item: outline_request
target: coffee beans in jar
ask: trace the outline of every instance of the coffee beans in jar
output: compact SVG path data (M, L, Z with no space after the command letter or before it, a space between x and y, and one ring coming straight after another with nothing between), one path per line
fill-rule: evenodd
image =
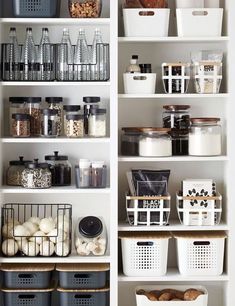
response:
M84 135L84 116L82 115L67 115L66 118L66 136L69 137L83 137Z
M28 97L25 102L26 102L26 113L30 115L30 128L31 136L39 136L41 131L41 109L40 111L41 98L39 97Z
M12 117L11 136L14 137L22 137L22 138L26 137L30 137L30 116L26 114L13 114Z
M95 18L100 17L101 12L102 8L102 0L69 0L69 8L70 16L73 18Z
M62 128L63 116L62 118L63 110L63 98L61 97L46 97L46 101L48 104L48 109L57 110L58 114L57 120L58 120L57 128L58 130L58 136L60 136L62 132Z

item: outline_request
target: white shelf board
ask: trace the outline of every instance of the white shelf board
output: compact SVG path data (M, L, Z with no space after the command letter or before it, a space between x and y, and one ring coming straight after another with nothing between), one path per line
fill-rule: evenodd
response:
M11 81L13 82L2 81L4 82L0 82L0 85L3 86L61 86L59 87L64 86L110 86L110 81L106 82L107 81L101 82L62 82L58 82L54 81L50 82L40 82L34 81L36 82L31 82L25 81L27 82L21 81L22 82L17 82Z
M191 281L199 282L210 281L219 281L217 282L225 281L229 281L229 276L225 273L219 276L205 276L207 275L199 276L184 276L179 273L178 269L174 268L169 268L166 275L165 276L157 277L140 277L142 276L134 277L129 277L122 274L121 275L120 273L118 278L119 282L152 282L150 281L157 282L170 282L170 281L175 282L186 281L184 282Z
M0 23L5 24L13 25L26 24L35 25L33 24L40 25L90 25L88 26L97 25L109 25L110 23L110 18L0 18Z
M120 156L118 160L120 161L118 162L199 162L206 161L210 162L223 161L221 162L227 161L229 160L228 156L226 156L222 155L224 156L206 157L186 156L182 156L162 157L130 157L126 156L124 157Z
M187 226L183 225L177 220L172 220L174 221L170 221L170 225L166 226L131 226L126 222L119 222L119 226L118 229L119 231L132 232L139 232L158 231L224 231L229 230L229 226L226 223L222 222L218 225L214 226Z
M180 99L184 98L197 99L211 98L215 99L226 98L230 97L228 93L210 94L201 94L191 93L193 94L187 93L189 94L151 94L147 95L131 94L120 94L118 95L119 99Z
M46 194L55 194L53 193L60 194L87 194L108 194L112 191L111 190L110 188L105 188L103 189L99 188L95 189L90 188L84 189L79 189L74 186L58 187L53 187L46 189L28 189L21 187L20 187L3 186L0 190L1 193L6 194L39 194L41 193Z
M5 137L7 138L2 138L1 141L3 143L43 143L70 143L68 144L74 143L74 144L78 143L82 144L83 143L99 144L106 143L110 143L110 138L62 138L64 137L54 138L17 138Z
M119 43L147 43L145 42L152 43L159 43L157 42L164 43L171 43L198 42L198 43L203 42L207 43L210 42L221 42L225 41L225 42L229 41L229 37L227 36L223 36L219 37L119 37L118 39Z

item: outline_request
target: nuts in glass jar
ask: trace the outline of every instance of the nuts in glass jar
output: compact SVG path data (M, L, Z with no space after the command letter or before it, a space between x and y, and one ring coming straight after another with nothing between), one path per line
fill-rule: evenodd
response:
M102 4L101 5L101 0L88 0L82 1L74 0L70 0L69 2L69 6L70 16L73 18L95 18L99 17L101 12L101 8Z

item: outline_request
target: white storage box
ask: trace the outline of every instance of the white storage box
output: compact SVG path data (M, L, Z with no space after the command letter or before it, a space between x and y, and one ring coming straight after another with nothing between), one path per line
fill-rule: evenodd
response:
M158 232L136 233L127 233L123 232L119 237L121 239L122 253L123 269L123 273L127 276L142 276L146 277L150 276L162 276L166 274L167 268L168 247L168 243L171 236L168 232Z
M167 37L168 35L169 25L170 9L162 9L164 8L156 9L145 9L147 8L139 9L132 9L134 8L127 9L123 9L124 26L125 36L128 37Z
M177 22L178 34L179 37L217 37L221 36L222 31L223 9L218 8L202 9L196 9L176 9Z
M154 73L133 73L135 74L129 73L125 73L123 74L124 86L124 93L127 94L153 94L155 93L156 85L156 74Z
M185 276L220 276L223 272L224 254L226 233L222 232L175 232L174 236L177 240L177 244L178 266L180 273Z
M176 8L204 8L204 0L176 0Z
M145 295L138 295L137 292L142 289L148 292L151 291L159 291L170 288L175 290L184 291L190 289L189 286L178 285L174 285L160 286L156 285L152 286L147 285L145 286L138 286L136 289L136 300L137 306L207 306L208 304L208 293L205 287L199 286L193 286L194 289L204 292L204 294L199 296L196 300L192 301L152 301L148 299Z

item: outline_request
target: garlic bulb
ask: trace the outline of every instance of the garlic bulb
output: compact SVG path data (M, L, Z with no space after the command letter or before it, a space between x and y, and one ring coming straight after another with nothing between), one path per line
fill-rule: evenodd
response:
M41 245L40 246L40 255L43 256L52 256L55 251L55 247L53 243L50 241L43 241Z
M7 224L13 224L14 226L19 225L20 225L20 223L17 219L7 218L8 219L4 221L8 221L3 223L5 224L9 223Z
M33 242L29 242L25 243L22 247L22 250L25 255L28 256L34 257L38 255L39 253L39 245Z
M80 245L79 246L77 249L78 256L79 255L83 256L87 256L91 253L90 252L87 247L88 244L86 243L84 243Z
M96 245L96 248L92 251L93 255L97 256L101 256L105 254L105 250L106 250L105 246L101 244Z
M65 241L67 238L67 233L64 231L60 229L59 230L55 229L54 229L47 235L49 239L49 240L53 242L53 243L57 243Z
M28 222L30 222L38 225L38 227L41 221L41 219L37 217L32 217L28 219Z
M39 226L40 230L41 231L45 233L46 234L47 234L52 231L55 227L55 223L53 219L51 218L45 218L43 219L42 219Z
M68 241L63 241L65 242L60 242L56 244L55 251L57 255L58 256L62 256L60 257L64 256L64 257L69 255L70 250L69 243Z
M25 244L29 243L28 242L26 238L22 238L22 239L17 241L18 246L19 250L19 251L23 251L23 246L24 248Z
M2 236L5 238L13 238L13 223L6 223L2 228Z
M32 235L36 232L38 231L38 225L37 225L34 223L28 221L24 223L23 222L23 226L30 232L30 235Z
M75 247L78 248L82 243L82 238L81 240L78 236L78 238L76 238L75 243Z
M45 233L41 231L37 231L32 237L30 237L29 241L37 243L39 245L41 245L43 241L46 241L47 239L46 235Z
M20 240L24 237L28 237L32 235L30 233L27 228L22 225L18 225L14 227L14 239L18 241L19 240Z
M18 245L15 240L11 239L9 239L5 240L2 244L2 251L4 255L9 256L13 256L17 254L18 250Z

